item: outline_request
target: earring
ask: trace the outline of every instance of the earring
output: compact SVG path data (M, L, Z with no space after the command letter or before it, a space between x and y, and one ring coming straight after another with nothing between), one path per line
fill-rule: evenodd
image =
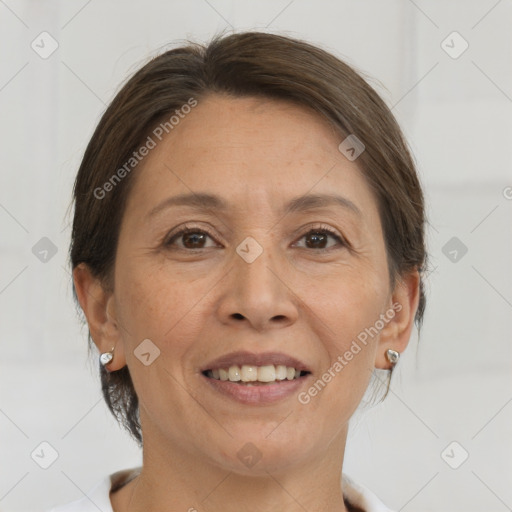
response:
M99 359L101 365L105 367L113 360L114 356L114 346L109 352L101 353Z
M396 365L399 360L400 357L400 353L394 350L390 349L389 348L386 352L386 357L393 367Z

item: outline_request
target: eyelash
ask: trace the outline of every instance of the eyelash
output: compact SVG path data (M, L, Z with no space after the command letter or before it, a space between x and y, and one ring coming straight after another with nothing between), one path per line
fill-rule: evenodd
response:
M194 227L185 226L183 229L171 235L164 243L165 247L171 247L174 241L186 234L195 233L205 234L214 240L214 236L207 230ZM329 235L336 239L340 246L344 247L348 247L349 245L344 238L343 238L334 231L328 227L323 225L311 229L302 235L299 239L300 240L306 236L313 233L317 234L319 233ZM327 252L337 248L335 247L328 247L330 248L310 249L316 252ZM177 250L190 251L198 252L206 248L191 249L178 247Z

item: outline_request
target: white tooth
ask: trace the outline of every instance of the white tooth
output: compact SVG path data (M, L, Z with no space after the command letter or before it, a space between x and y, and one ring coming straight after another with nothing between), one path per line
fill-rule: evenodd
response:
M244 365L241 368L241 380L244 382L248 382L257 381L258 375L258 367L256 366Z
M287 367L286 371L287 375L286 376L287 380L293 380L295 376L295 369L291 367Z
M269 365L265 366L262 366L257 369L257 379L261 382L271 382L275 381L276 377L276 370L274 365Z
M229 374L229 380L233 382L241 381L241 377L240 368L236 365L233 366L229 367L228 376Z
M219 378L219 370L217 369L215 369L211 371L212 375L212 377L218 380Z
M278 365L274 368L276 368L276 380L285 380L287 376L287 371L286 366L282 365Z
M295 378L301 377L300 376L301 371L299 370L295 370Z
M227 381L229 377L228 375L228 371L224 369L220 368L219 369L219 376L221 381Z

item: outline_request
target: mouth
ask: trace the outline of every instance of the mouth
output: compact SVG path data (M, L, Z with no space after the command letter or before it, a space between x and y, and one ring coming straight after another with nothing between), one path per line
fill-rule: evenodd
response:
M273 403L296 394L300 388L302 388L313 374L304 363L297 359L282 353L269 352L258 354L246 352L235 352L219 358L206 364L200 371L209 390L214 392L219 397L234 400L240 403L252 405Z
M220 381L227 381L248 386L275 384L284 381L289 381L296 380L311 373L305 370L300 370L290 366L272 364L261 366L243 364L242 366L234 365L223 368L216 368L205 370L201 373L206 377Z

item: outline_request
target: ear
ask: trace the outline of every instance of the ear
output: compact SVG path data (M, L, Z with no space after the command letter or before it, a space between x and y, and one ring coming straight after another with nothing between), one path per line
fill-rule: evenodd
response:
M405 350L409 342L416 312L418 307L420 291L420 276L418 271L415 270L399 278L392 295L385 316L385 327L381 330L374 367L382 369L390 369L391 365L386 356L386 350L391 349L401 353Z
M109 352L114 348L113 360L105 367L109 371L117 371L126 365L123 343L118 321L116 317L114 295L112 291L107 291L102 282L92 274L89 267L81 262L73 271L73 280L79 303L86 317L91 337L100 353Z

